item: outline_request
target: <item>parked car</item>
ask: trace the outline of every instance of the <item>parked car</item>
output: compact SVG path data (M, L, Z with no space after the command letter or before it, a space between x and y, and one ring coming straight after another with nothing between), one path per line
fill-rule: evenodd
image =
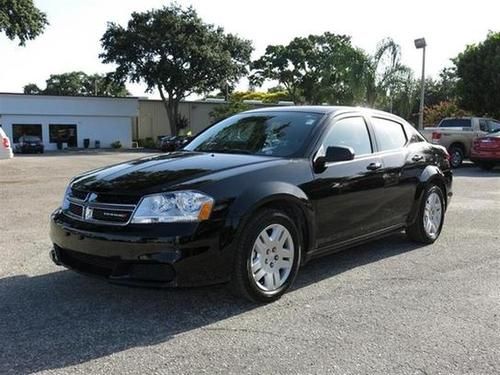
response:
M44 153L44 146L42 141L40 137L36 136L27 135L19 137L18 143L15 146L15 151L18 153Z
M453 168L457 168L461 166L465 158L469 158L472 146L473 139L491 132L500 127L500 122L496 120L488 118L472 117L455 117L442 119L437 127L427 127L422 132L426 139L432 143L441 145L447 148L451 156L451 164Z
M447 151L443 147L430 144L403 119L380 111L346 107L305 106L258 109L235 115L206 129L181 151L148 157L93 171L75 177L69 185L60 208L52 214L50 234L54 246L51 255L55 263L85 273L103 276L114 283L161 286L191 286L229 282L236 293L254 301L269 302L278 298L292 285L300 267L311 259L405 229L409 239L429 245L439 237L452 193L452 178Z
M160 141L159 147L161 151L166 152L170 152L178 150L182 148L188 143L192 140L192 137L184 136L165 136L167 137L163 137Z
M0 159L8 159L13 157L13 153L10 140L5 133L1 127L0 128Z
M471 160L482 169L487 170L493 169L496 165L500 165L500 122L498 128L489 134L484 136L475 138L472 149L471 154Z

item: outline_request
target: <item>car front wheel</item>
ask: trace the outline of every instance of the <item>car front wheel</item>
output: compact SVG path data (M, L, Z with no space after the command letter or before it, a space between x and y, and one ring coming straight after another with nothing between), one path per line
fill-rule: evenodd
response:
M237 295L255 302L271 302L280 298L292 284L297 274L300 265L301 247L299 232L295 224L288 215L280 211L272 209L265 209L256 214L247 224L241 233L237 247L232 279L232 289Z

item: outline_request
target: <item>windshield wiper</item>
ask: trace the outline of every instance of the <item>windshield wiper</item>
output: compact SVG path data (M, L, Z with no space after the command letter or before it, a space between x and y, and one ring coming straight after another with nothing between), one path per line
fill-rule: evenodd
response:
M252 152L247 150L241 149L201 149L203 150L198 150L200 151L210 153L219 153L238 154L251 154L249 155L255 154Z

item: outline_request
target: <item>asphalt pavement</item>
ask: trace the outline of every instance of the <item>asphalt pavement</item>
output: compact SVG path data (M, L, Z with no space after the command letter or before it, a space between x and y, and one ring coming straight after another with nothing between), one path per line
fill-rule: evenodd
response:
M104 153L88 155L67 155L24 156L0 162L0 374L50 373L59 374L149 374L233 373L278 374L500 374L500 168L486 173L469 164L455 172L454 196L447 214L441 238L432 246L415 245L399 234L314 261L302 269L292 290L277 302L265 306L252 304L232 297L223 286L189 289L143 289L111 285L102 280L86 277L56 266L49 260L48 216L59 204L70 177L82 171L141 156L136 153Z

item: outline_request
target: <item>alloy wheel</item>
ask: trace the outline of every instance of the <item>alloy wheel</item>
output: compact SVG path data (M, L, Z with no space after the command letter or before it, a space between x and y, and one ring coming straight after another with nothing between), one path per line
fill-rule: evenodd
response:
M438 193L432 192L427 198L425 205L423 219L424 223L424 229L427 235L431 238L436 239L439 234L440 229L443 216L442 207L442 203L441 198Z
M295 251L293 239L290 233L286 227L280 224L273 224L268 226L260 232L256 239L251 253L250 266L252 277L257 287L262 290L268 292L272 292L277 290L284 285L290 276L294 261L294 255Z
M453 150L451 154L451 164L454 168L458 168L462 163L463 159L462 152L459 150Z

